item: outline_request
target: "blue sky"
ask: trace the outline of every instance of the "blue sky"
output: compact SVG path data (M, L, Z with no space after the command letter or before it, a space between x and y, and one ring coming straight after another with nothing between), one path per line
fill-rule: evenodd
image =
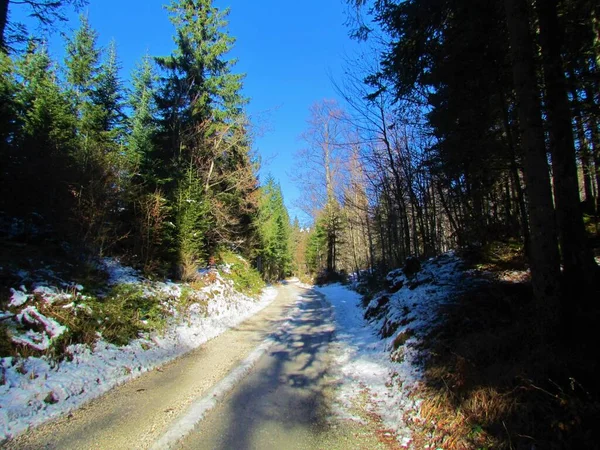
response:
M316 101L336 96L329 76L340 79L345 55L353 53L358 45L348 37L348 30L345 25L347 6L344 0L308 0L292 2L269 0L216 0L215 5L221 9L230 8L228 32L238 40L230 56L239 59L235 71L245 73L244 94L251 99L248 111L261 133L255 141L255 147L264 163L259 176L264 180L269 172L279 181L291 216L297 215L302 223L308 220L293 204L301 193L289 178L294 171L294 153L305 145L298 137L305 130L309 107ZM124 79L128 79L132 69L146 53L156 56L169 54L174 46L172 38L174 30L163 7L167 0L90 0L85 10L91 24L99 32L99 45L105 48L112 39L116 41ZM62 41L57 34L51 41L51 51L54 57L62 59ZM64 30L78 28L76 14ZM14 6L14 18L19 12Z

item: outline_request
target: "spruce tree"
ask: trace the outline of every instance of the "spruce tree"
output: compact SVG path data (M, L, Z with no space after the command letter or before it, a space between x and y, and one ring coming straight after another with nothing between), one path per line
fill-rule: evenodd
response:
M17 170L18 176L16 182L23 185L17 190L24 196L18 200L23 210L19 213L34 212L44 215L44 220L55 225L62 221L66 222L70 197L64 182L72 165L71 160L75 144L75 116L72 108L58 84L54 66L45 47L31 41L25 55L17 62L17 76L20 81L20 88L15 97L17 106L19 131L13 143L18 150Z
M127 179L123 177L125 160L121 151L124 117L122 111L122 88L118 76L118 64L114 45L103 63L101 59L101 52L97 46L97 33L93 30L85 16L81 16L81 25L67 45L67 56L65 62L67 69L67 80L77 114L77 132L76 169L73 173L71 183L77 201L74 213L81 237L88 245L98 252L103 253L118 242L128 233L118 217L123 205L122 197L126 189Z
M131 109L128 126L129 134L127 138L127 153L132 171L145 181L152 185L156 184L156 180L152 180L151 175L153 171L152 164L158 129L156 104L155 100L156 90L156 78L150 57L146 55L132 75L132 84L133 88L129 96L128 104Z
M247 233L250 229L255 206L253 194L257 187L255 171L250 154L243 107L246 101L240 93L243 76L231 72L235 61L227 60L226 56L235 40L225 32L227 11L222 12L213 6L211 0L173 0L167 8L176 31L175 42L176 48L172 55L155 59L161 71L161 87L156 100L162 125L157 142L157 156L160 160L162 171L157 175L168 182L165 186L170 193L185 191L184 187L194 183L202 188L193 191L202 195L210 206L203 223L197 226L206 231L203 254L210 256L216 252L218 246L227 245L236 248L243 247L250 238ZM189 255L181 248L180 261L195 261L202 257L200 253ZM200 232L180 229L179 243L187 242L190 238L180 234ZM177 214L185 216L187 210L179 208ZM181 216L177 223L183 223Z
M124 102L123 93L123 87L119 75L119 66L115 41L111 41L106 58L100 66L94 89L91 94L91 99L98 110L98 122L97 126L105 135L106 140L121 144L123 141L123 136L125 128L125 115L123 111Z
M260 241L260 249L258 253L259 267L265 279L271 281L284 278L291 270L292 253L290 244L291 230L289 215L285 206L280 187L270 175L260 191L259 210L258 218Z

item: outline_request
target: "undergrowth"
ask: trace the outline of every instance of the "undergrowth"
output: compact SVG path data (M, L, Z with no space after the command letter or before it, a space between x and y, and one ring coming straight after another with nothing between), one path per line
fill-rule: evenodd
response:
M219 264L224 268L221 271L223 277L233 281L235 289L249 296L258 296L266 285L259 272L246 260L228 250L224 250L219 253L218 260Z
M150 331L162 331L166 324L166 312L159 296L146 293L141 286L127 285L117 285L108 296L95 304L93 308L96 312L102 335L104 339L117 345L125 345L131 340L139 337L140 333Z
M126 284L108 287L108 274L104 267L84 249L74 247L67 242L56 239L51 234L42 239L30 234L13 235L0 228L0 311L4 312L0 317L0 357L11 356L19 357L44 356L59 360L69 356L67 349L71 344L84 344L92 347L100 337L110 343L121 346L145 333L165 331L168 319L174 316L186 317L194 304L194 314L207 314L209 301L219 292L204 288L220 280L217 271L199 272L195 261L187 263L185 276L189 283L179 285L176 296L167 290L154 289L152 283ZM225 251L220 254L221 275L232 280L236 290L255 297L265 285L259 274L247 261L231 252ZM42 319L15 317L28 306L35 307L40 315L55 321L66 329L56 336L51 326L47 331ZM27 302L20 306L9 306L12 297L11 289L26 290ZM52 290L60 289L59 293L50 300L45 299L43 293L33 294L33 290L40 286L47 286Z
M462 295L451 304L443 306L440 313L446 319L436 326L420 344L425 359L424 387L415 395L423 399L420 410L420 418L414 422L414 446L446 449L483 448L506 449L551 449L598 448L600 437L597 425L600 421L600 393L599 364L593 332L598 314L581 317L577 329L562 329L542 342L534 330L535 308L531 286L526 282L505 282L493 277L490 282ZM469 255L474 267L497 272L522 268L522 256L510 245L495 244L481 250L478 256Z
M131 340L139 337L140 333L153 331L160 332L166 327L167 314L160 296L145 293L142 287L131 285L117 285L104 297L77 296L49 303L37 295L27 303L36 307L41 314L56 321L66 327L66 331L52 340L51 348L43 352L12 342L7 326L0 326L0 356L36 356L47 355L59 360L68 356L67 347L72 344L85 344L91 346L102 336L107 342L117 345L127 345ZM17 326L20 331L32 330L40 331L39 326L34 324Z
M473 246L462 249L459 253L468 266L474 269L483 270L489 270L495 272L506 270L523 270L526 266L526 258L524 254L522 242L514 240L506 241L494 241L481 246Z

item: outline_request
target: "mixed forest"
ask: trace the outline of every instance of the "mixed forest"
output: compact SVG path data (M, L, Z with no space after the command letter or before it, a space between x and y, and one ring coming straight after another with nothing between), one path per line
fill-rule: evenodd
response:
M30 36L23 25L11 22L10 9L20 2L1 0L0 5L0 218L4 240L21 240L78 263L103 256L115 256L155 278L193 279L198 268L213 264L229 251L244 256L267 282L293 275L322 282L344 280L352 273L375 289L388 271L403 266L409 256L423 260L457 248L467 260L494 260L497 267L529 269L527 285L517 292L504 287L485 293L496 302L488 309L469 303L469 314L513 343L487 358L503 358L536 380L573 376L589 390L560 398L573 407L571 429L583 430L570 445L591 443L583 411L599 417L597 371L592 327L600 316L597 256L600 238L600 6L593 0L347 0L349 34L361 43L362 54L348 56L344 78L333 80L340 100L319 100L310 110L295 178L303 193L300 207L313 221L306 225L289 216L277 178L258 179L260 160L253 150L253 130L242 91L244 77L227 54L236 41L227 31L227 11L219 11L210 0L173 0L166 8L174 28L172 54L142 56L129 81L122 80L117 43L100 49L97 34L84 14L75 33L65 38L65 59L53 61L43 38ZM80 8L82 1L24 1L34 19L50 29L63 19L67 8ZM442 376L438 381L448 404L467 392L450 389ZM524 386L509 380L499 391L511 393ZM458 324L466 315L456 314L455 335L473 325ZM452 374L462 362L475 368L477 362L448 360ZM520 338L528 341L527 354L516 354ZM494 314L509 318L504 324L488 323Z
M307 193L307 209L316 218L315 229L307 244L307 265L313 269L324 268L332 273L340 269L355 272L367 267L385 269L401 266L408 256L429 257L451 248L482 248L496 240L520 246L530 268L534 295L537 300L540 331L551 329L576 309L580 314L594 306L597 270L592 245L598 234L599 172L598 71L600 60L598 8L594 1L415 1L397 2L350 2L355 19L351 20L352 36L367 43L365 53L348 60L345 78L334 82L345 105L328 100L314 106L306 136L307 148L300 156L311 163L306 174L299 177ZM574 305L570 293L576 288L585 293ZM315 183L314 172L322 173L321 183Z

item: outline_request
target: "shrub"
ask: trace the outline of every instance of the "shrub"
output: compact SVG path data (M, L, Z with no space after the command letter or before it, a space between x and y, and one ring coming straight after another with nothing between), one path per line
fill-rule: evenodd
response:
M13 349L9 334L7 329L4 324L0 323L0 357L9 356L13 354Z
M345 284L348 283L348 274L343 270L338 272L334 271L324 270L317 275L315 279L315 284L320 285L336 283L341 283Z
M117 285L107 297L97 305L102 322L101 327L102 336L108 341L117 345L126 345L129 341L138 337L140 333L146 331L163 329L166 323L165 313L160 300L157 296L149 295L139 286L127 285Z
M226 250L219 253L219 263L224 266L225 270L221 270L224 277L233 281L235 289L243 293L252 296L257 296L266 285L259 272L246 260L240 256L230 251Z

